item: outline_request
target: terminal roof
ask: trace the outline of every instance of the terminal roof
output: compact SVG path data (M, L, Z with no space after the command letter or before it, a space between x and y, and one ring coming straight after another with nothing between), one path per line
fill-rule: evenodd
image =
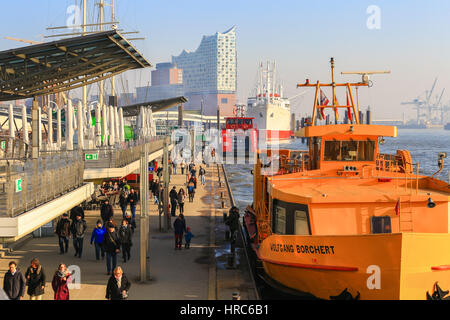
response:
M22 47L0 52L0 101L21 99L51 94L74 89L108 78L128 70L148 67L152 65L116 30L112 30L83 36L58 40L57 41Z
M183 96L179 96L181 97L177 97L166 99L158 100L146 102L125 106L122 107L123 111L123 116L128 117L137 116L140 112L140 107L142 106L147 107L151 106L152 112L156 112L165 110L178 105L182 103L186 103L187 99Z

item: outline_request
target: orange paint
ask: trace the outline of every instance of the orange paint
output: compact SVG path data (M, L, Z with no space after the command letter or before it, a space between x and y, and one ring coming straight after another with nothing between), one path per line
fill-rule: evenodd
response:
M313 120L312 126L304 128L297 135L309 139L309 149L304 151L288 150L271 151L259 150L257 162L254 168L254 197L253 206L247 210L247 215L251 215L258 231L256 239L258 259L262 261L266 274L287 287L326 299L338 295L346 288L354 297L359 294L361 299L426 299L426 293L432 294L436 281L443 290L450 290L450 185L443 181L417 174L418 168L407 150L399 150L393 155L380 154L379 146L383 136L397 137L396 127L358 124L345 124L317 126ZM268 159L274 167L271 171L261 165ZM317 114L317 102L312 113ZM434 202L435 206L428 207L429 201ZM336 86L350 88L349 84ZM315 88L321 90L318 81Z

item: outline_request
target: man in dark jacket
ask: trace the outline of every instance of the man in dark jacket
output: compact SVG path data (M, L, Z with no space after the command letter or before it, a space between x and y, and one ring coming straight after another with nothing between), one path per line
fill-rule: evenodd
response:
M130 189L130 193L128 196L128 203L130 204L130 208L132 215L132 219L135 219L135 216L136 206L138 202L139 198L138 199L138 195L133 188Z
M171 204L171 216L175 217L176 210L178 202L178 194L174 185L171 191L170 190L169 196Z
M107 225L107 231L108 231L105 235L103 239L103 246L105 250L106 254L107 271L107 275L111 275L111 270L115 269L117 262L117 253L119 253L121 244L118 233L113 225Z
M126 219L122 219L122 224L119 229L119 239L121 243L122 247L123 260L124 264L127 260L130 260L130 254L132 243L132 228Z
M122 189L121 188L119 199L119 204L122 211L123 218L127 217L126 216L126 210L128 202L128 198L127 200L128 194Z
M230 231L230 237L231 249L233 253L234 251L234 247L236 239L237 232L239 228L239 210L237 207L233 206L229 211L229 215L226 220L225 223L229 227Z
M86 222L82 218L80 214L77 214L75 221L72 222L71 228L71 232L73 236L73 242L75 250L75 255L73 256L77 256L78 255L80 259L82 255L83 245L83 243L85 232L87 228Z
M25 276L17 269L17 265L15 261L11 261L9 264L9 271L5 274L4 278L3 289L8 296L12 300L21 300L25 294L26 282Z
M82 207L80 206L75 206L75 207L71 209L70 214L70 218L72 221L73 222L76 218L77 214L80 214L83 220L84 218L84 211Z
M101 218L103 221L103 225L105 226L107 222L114 215L113 211L113 207L109 204L109 200L105 200L100 209Z
M60 254L63 254L68 252L69 242L69 238L71 234L70 230L71 230L70 226L71 224L69 220L68 215L66 212L58 222L57 224L55 233L58 235L59 239Z
M183 214L179 214L179 215L176 220L175 220L173 225L174 229L175 237L175 250L177 249L181 250L182 243L183 233L186 232L186 225Z

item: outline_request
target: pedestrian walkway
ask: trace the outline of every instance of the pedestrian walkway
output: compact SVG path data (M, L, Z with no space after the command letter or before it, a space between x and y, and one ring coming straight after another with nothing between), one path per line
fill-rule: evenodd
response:
M130 260L122 264L122 252L118 256L118 264L132 282L129 299L150 300L158 299L169 300L186 300L231 299L231 291L241 290L241 299L254 298L245 296L245 290L250 282L241 270L234 270L233 275L229 274L230 270L217 271L216 258L224 249L216 250L216 242L223 245L224 229L222 222L223 210L218 210L220 204L218 196L217 166L210 166L207 170L206 185L198 184L196 191L194 202L185 201L185 213L186 225L190 227L195 236L192 240L190 249L174 250L174 236L172 232L164 233L159 230L159 217L156 205L150 199L150 273L152 280L146 283L140 283L139 244L139 224L140 206L137 207L137 227L134 234ZM45 270L47 283L43 299L53 299L53 291L51 287L51 281L59 263L80 266L81 288L70 290L70 298L74 300L105 300L106 283L109 277L106 273L106 260L95 260L95 248L90 243L91 232L100 216L100 211L85 211L85 217L88 227L85 238L82 259L75 257L72 240L67 254L59 255L58 237L32 238L19 249L0 259L0 284L3 285L3 277L8 268L8 261L16 260L20 269L24 272L33 258L38 257ZM172 176L170 186L185 187L186 176L179 174ZM119 224L122 216L120 208L114 209L115 220ZM25 299L29 298L26 294Z

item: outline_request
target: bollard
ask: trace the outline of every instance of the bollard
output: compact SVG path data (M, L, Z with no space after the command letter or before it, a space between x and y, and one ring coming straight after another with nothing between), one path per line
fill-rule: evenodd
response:
M225 208L225 204L223 198L221 201L221 207L222 209Z
M222 191L221 190L220 195L221 199L224 199L224 192Z
M232 300L240 300L241 297L240 296L239 292L233 292L232 295Z

